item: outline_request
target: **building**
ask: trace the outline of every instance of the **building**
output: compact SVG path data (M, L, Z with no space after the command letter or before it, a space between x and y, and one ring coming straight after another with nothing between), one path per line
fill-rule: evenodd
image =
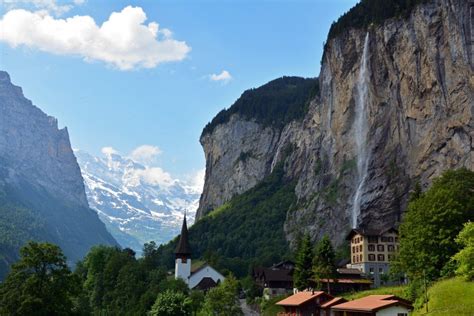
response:
M321 306L325 303L333 299L333 297L321 291L301 291L286 298L276 303L276 304L282 307L286 310L277 314L279 316L313 316L320 315L321 310Z
M346 239L350 241L351 251L351 262L348 266L359 270L368 275L373 281L374 286L378 287L383 284L388 283L384 279L384 275L387 275L389 271L390 262L399 247L398 232L394 227L389 229L377 231L375 230L353 229L348 235Z
M393 295L371 295L369 296L340 304L335 305L330 308L334 316L408 316L413 309L413 307L410 302Z
M321 305L320 314L320 316L334 316L334 311L330 309L333 307L333 306L347 302L347 300L341 297L336 297L331 300Z
M284 261L267 268L261 268L263 267L254 268L252 274L254 279L256 283L263 291L263 296L267 299L275 296L292 293L293 291L293 273L295 265L292 261Z
M181 233L175 252L175 277L176 279L180 278L187 284L190 289L199 289L205 291L216 286L226 278L208 264L205 264L197 268L192 270L191 259L191 249L188 238L188 232L186 220L186 214L183 221Z
M329 294L335 295L343 293L355 292L360 291L367 290L371 288L373 283L363 272L357 269L345 268L338 268L337 273L334 278L328 279L322 278L324 279L319 280L320 289L323 290L328 291ZM314 289L319 284L314 280Z

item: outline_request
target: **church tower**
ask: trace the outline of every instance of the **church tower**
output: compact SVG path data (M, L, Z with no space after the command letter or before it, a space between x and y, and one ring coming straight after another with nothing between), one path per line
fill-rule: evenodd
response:
M188 232L186 220L186 214L185 214L182 226L181 234L175 251L175 279L182 278L187 284L191 273L191 250L188 239Z

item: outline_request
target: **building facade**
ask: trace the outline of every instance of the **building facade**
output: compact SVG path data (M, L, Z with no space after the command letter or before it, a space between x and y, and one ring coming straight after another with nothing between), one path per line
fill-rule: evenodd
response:
M181 233L175 252L175 279L182 279L187 284L190 289L197 289L206 291L224 281L225 277L207 263L195 270L192 270L191 257L191 249L188 238L188 232L186 220L186 215L184 218Z
M380 285L388 283L384 276L389 274L390 262L399 248L398 231L394 228L381 231L354 229L350 232L347 238L350 242L351 249L351 259L350 268L358 269L364 273L372 279L374 287L379 287Z

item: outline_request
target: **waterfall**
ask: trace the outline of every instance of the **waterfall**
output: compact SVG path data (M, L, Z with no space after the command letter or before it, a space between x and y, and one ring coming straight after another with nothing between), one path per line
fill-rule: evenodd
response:
M367 115L368 91L370 76L368 67L369 49L369 34L368 32L365 38L363 53L361 61L358 79L356 85L357 96L355 102L355 113L354 132L357 160L357 188L353 198L352 217L352 227L356 229L358 222L358 218L360 214L361 206L361 200L362 190L365 184L368 172L369 152L368 154L367 143L368 128Z

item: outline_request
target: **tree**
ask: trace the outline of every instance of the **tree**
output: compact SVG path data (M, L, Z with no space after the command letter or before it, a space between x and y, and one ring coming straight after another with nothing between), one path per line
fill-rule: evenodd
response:
M31 241L20 249L20 260L13 265L10 273L5 281L0 288L0 314L5 315L68 315L72 313L73 305L72 297L78 293L79 289L79 281L71 272L66 263L66 259L61 250L58 246L48 243L39 243Z
M464 277L467 281L474 281L474 221L466 223L456 239L456 242L463 247L453 258L458 263L458 267L456 271L456 274Z
M222 284L216 287L211 289L207 294L202 308L198 315L205 316L217 315L236 316L244 315L243 314L240 308L237 296L238 288L238 282L234 276L229 275Z
M159 294L149 314L151 316L171 316L180 315L184 316L191 315L192 311L192 303L191 299L181 292L176 292L171 290L167 290L164 292Z
M434 180L431 188L409 203L406 214L400 228L400 250L396 264L399 270L406 272L410 279L421 279L434 280L440 276L440 272L454 254L459 250L460 246L453 241L461 230L465 222L474 220L474 172L464 169L447 171L440 177Z
M312 271L313 257L312 246L310 237L307 233L301 241L298 246L296 258L295 270L293 275L294 283L295 287L299 290L303 290L310 287L310 280L312 276Z
M328 237L324 236L319 242L316 247L314 259L313 264L313 270L314 276L319 284L322 278L328 279L327 286L327 290L330 295L330 284L329 279L336 279L336 274L335 253L331 243Z

